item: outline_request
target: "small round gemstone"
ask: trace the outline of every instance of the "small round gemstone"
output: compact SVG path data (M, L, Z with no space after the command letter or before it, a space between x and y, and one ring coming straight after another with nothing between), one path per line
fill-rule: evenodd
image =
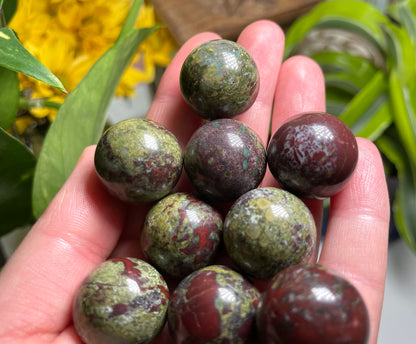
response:
M349 127L336 117L327 113L305 113L297 116L283 124L274 134L269 144L267 154L268 164L272 174L283 188L301 197L320 199L329 197L337 193L344 188L354 170L358 160L358 148L356 140Z
M369 318L366 306L361 296L355 287L348 281L323 266L316 264L302 264L290 267L278 273L271 281L268 288L263 294L257 313L257 323L259 331L263 338L262 342L268 344L276 343L289 344L345 344L353 343L362 344L367 343L369 332Z
M149 202L158 200L167 195L176 184L181 174L183 163L183 153L178 141L173 134L161 125L148 119L140 118L134 118L119 122L108 129L101 138L96 149L94 162L97 173L103 183L111 193L124 201L134 203Z
M260 296L258 290L238 273L225 266L219 265L212 265L196 271L186 277L177 287L172 295L171 301L168 310L168 319L169 327L177 343L247 343L253 334L255 327L255 319L258 302Z
M221 39L207 42L194 49L185 60L180 73L180 87L185 100L195 112L205 119L230 118L247 110L253 103L257 96L259 87L259 76L256 64L248 52L240 45L232 41Z
M317 238L317 233L313 217L306 205L298 198L287 191L270 187L265 187L252 190L240 197L231 207L224 220L223 237L226 250L229 256L242 272L258 279L263 279L272 277L278 272L289 266L310 261L316 252Z
M165 324L169 298L168 287L162 276L149 264L138 259L125 257L110 259L100 264L83 282L77 292L73 307L73 319L76 331L86 344L105 344L122 343L126 344L149 343L161 330Z
M152 207L147 215L142 229L141 238L142 249L151 263L160 271L176 277L184 277L193 271L208 265L212 262L218 249L222 236L222 228L223 222L220 213L208 204L189 194L183 193L175 193L165 197Z
M186 146L184 156L184 168L189 179L202 198L212 201L233 201L246 192L257 187L261 182L264 176L266 168L266 154L262 142L255 132L241 122L231 119L218 119L205 124L194 133Z

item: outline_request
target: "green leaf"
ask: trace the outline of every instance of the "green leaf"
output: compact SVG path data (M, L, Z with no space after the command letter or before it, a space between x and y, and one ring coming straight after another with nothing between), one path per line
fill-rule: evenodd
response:
M363 137L373 141L379 137L392 124L391 108L391 104L388 100L388 97L385 95L377 99L374 104L375 106L369 109L366 115L361 118L361 122L357 123L356 136Z
M415 46L406 31L402 28L397 27L393 25L382 25L383 32L385 33L386 45L386 54L389 71L395 69L399 78L402 83L406 83L410 78L414 78L416 70L416 51Z
M9 28L0 28L0 66L13 71L22 73L26 75L34 78L57 88L64 92L66 92L64 87L59 79L52 73L41 63L27 50L23 46L17 38L13 31Z
M313 60L319 64L324 74L325 80L327 87L336 87L354 95L363 88L378 70L372 62L364 58L343 52L322 51L314 54L310 56Z
M129 12L121 30L118 37L118 40L122 40L126 36L133 30L141 7L143 2L143 0L137 0L139 1L134 1Z
M299 45L310 31L317 28L331 28L344 29L351 32L355 32L372 43L382 51L385 49L384 35L380 27L382 23L388 25L390 22L388 18L372 5L363 1L349 0L334 0L332 1L325 1L318 4L309 12L295 21L290 27L286 36L286 42L285 57L289 56L295 53Z
M11 20L17 8L17 0L8 0L4 2L3 3L2 7L3 9L6 21L6 23L9 23Z
M348 93L353 95L360 91L362 86L359 80L354 75L345 73L328 73L327 71L324 75L326 87L335 87Z
M407 85L403 85L396 70L392 70L390 74L389 83L390 95L393 109L394 121L396 127L401 141L405 149L412 168L416 168L416 100L414 96L416 91L416 78L414 77Z
M387 13L404 27L409 36L414 43L416 43L416 2L413 0L402 0L390 4L387 9Z
M32 153L18 140L0 128L0 220L0 236L3 235L17 227L28 223L32 216L31 201L31 191L32 179L35 166L36 160Z
M356 73L358 77L372 75L378 70L376 66L369 60L365 58L358 56L354 56L347 52L331 51L321 51L314 54L310 56L320 65L324 72L341 72L345 73L352 72Z
M393 212L395 224L399 233L402 238L416 254L416 191L416 175L415 171L410 164L405 151L403 147L397 139L389 135L381 135L375 142L380 151L395 165L398 175L399 182L395 197L393 204Z
M18 109L19 103L19 84L17 74L16 72L0 67L0 83L1 87L0 98L0 126L4 129L8 129L13 122L15 118Z
M347 107L353 96L341 89L334 87L326 86L326 111L338 117L342 112L344 112L346 107Z
M389 98L387 77L382 71L378 71L367 84L351 101L343 113L338 117L342 120L349 126L355 135L367 138L371 140L375 139L392 123L392 119Z
M147 28L145 29L136 29L122 39L117 41L92 67L75 89L71 92L62 105L45 138L36 170L34 181L32 201L35 216L39 217L68 177L85 147L97 143L102 133L106 120L106 111L121 77L125 69L129 64L137 49L143 40L157 28Z

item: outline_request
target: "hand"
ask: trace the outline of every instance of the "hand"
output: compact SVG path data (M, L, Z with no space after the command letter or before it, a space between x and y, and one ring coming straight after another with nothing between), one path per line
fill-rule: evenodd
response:
M72 325L72 303L75 292L86 275L100 263L110 256L134 256L143 258L138 245L138 231L150 206L128 206L111 197L100 183L95 173L93 162L94 147L89 147L84 152L70 177L2 270L0 277L0 337L2 343L81 343ZM359 160L355 173L345 189L331 199L330 220L320 256L319 263L334 269L351 281L361 293L368 307L371 323L370 343L376 343L383 298L386 269L389 215L389 203L382 162L378 150L371 142L359 138ZM273 109L272 132L289 117L302 111L325 111L324 79L319 68L310 58L294 57L281 64L284 45L284 35L276 24L266 21L259 21L250 25L241 33L238 42L248 50L257 63L260 73L260 92L254 105L245 113L236 117L258 133L266 146L271 115ZM201 124L201 120L187 107L181 95L179 85L179 73L181 64L192 49L203 42L219 37L212 33L202 33L190 39L179 51L166 71L147 117L164 125L174 133L184 147L193 131ZM319 227L322 222L322 201L308 201L308 205L313 213ZM270 186L277 185L268 171L262 185ZM190 186L183 175L177 189L186 190ZM168 335L166 331L158 338L159 342L167 342Z

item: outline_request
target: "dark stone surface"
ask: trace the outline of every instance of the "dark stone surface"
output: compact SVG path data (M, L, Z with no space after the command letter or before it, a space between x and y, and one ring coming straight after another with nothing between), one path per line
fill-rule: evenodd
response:
M358 148L356 140L350 129L340 120L335 116L325 113L306 113L298 116L283 124L274 134L269 144L267 152L268 165L273 175L283 188L301 197L323 199L338 193L347 183L355 168L358 158Z
M268 288L263 295L257 312L257 323L259 331L263 337L262 343L273 344L277 343L282 344L348 344L366 344L369 334L369 318L366 306L358 291L351 283L327 269L317 264L315 265L299 265L290 267L282 271L273 278Z
M238 44L232 41L226 40L214 40L205 43L194 49L186 59L182 67L180 75L180 82L181 90L185 100L195 112L205 119L229 118L241 113L248 109L253 103L257 96L259 87L259 77L257 68L255 62L246 50Z
M235 200L244 193L258 186L262 180L266 169L266 157L265 150L257 134L241 122L231 119L219 119L214 121L206 123L195 132L189 141L185 149L184 160L184 168L191 182L202 197L208 200L222 202Z
M255 328L256 309L260 295L256 288L244 279L241 275L227 267L219 265L213 265L194 272L184 279L173 292L168 311L168 317L169 327L177 343L248 343Z
M173 134L161 125L150 120L142 118L134 118L119 122L111 127L104 133L97 146L94 160L96 171L102 182L111 193L124 201L134 203L149 202L158 200L167 195L176 184L181 174L183 163L183 155L181 147Z
M86 344L112 344L117 343L126 344L149 343L161 330L165 324L169 298L168 288L162 276L149 263L133 258L115 258L104 262L95 269L83 282L78 290L74 301L73 312L74 325L77 332Z
M176 193L165 197L161 200L148 212L142 229L140 242L143 250L151 263L160 271L175 277L184 277L193 271L209 265L214 259L222 237L222 229L223 223L221 215L213 207L191 195L183 193Z
M228 254L236 265L245 273L257 279L264 279L273 277L276 273L289 266L310 261L316 249L317 241L317 233L313 217L306 205L298 198L286 191L270 187L265 187L252 190L240 197L232 206L224 220L223 235L224 244Z

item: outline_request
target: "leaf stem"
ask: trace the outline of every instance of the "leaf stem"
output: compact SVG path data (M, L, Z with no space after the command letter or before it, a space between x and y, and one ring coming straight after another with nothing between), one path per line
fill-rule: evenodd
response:
M7 22L5 17L3 8L1 6L0 8L0 27L3 28L7 26ZM2 5L1 3L0 5Z
M48 100L47 98L40 98L34 99L20 98L19 103L19 108L27 110L31 108L42 108L46 107L50 108L59 109L61 105L61 103Z

